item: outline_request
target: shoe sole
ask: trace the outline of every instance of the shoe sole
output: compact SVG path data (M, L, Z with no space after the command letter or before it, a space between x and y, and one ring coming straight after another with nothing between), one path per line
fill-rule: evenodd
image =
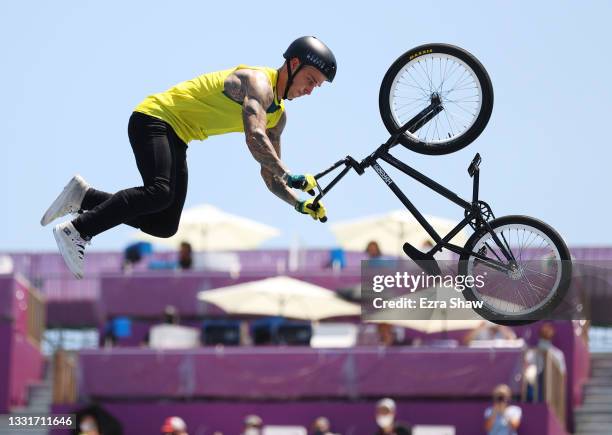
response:
M58 196L52 203L42 217L40 222L41 226L45 226L61 216L54 216L62 207L62 205L66 203L68 195L75 189L87 184L81 176L75 175L68 183L61 192Z
M68 268L73 274L77 279L82 279L83 275L75 271L73 268L72 262L70 257L67 253L63 242L62 236L58 234L57 226L53 228L53 234L59 249L61 255L64 261Z

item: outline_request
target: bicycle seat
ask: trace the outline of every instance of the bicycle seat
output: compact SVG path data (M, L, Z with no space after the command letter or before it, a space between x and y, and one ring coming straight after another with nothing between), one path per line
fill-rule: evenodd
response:
M441 275L441 270L437 262L432 254L425 253L416 248L407 242L403 244L403 249L407 256L411 259L422 269L429 275Z

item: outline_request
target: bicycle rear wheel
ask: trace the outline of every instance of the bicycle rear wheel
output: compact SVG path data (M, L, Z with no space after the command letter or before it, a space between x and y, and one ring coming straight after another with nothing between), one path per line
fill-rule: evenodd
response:
M426 123L420 126L414 131L407 131L399 136L398 141L411 150L423 154L439 155L455 152L470 144L482 133L490 118L493 106L493 90L490 78L484 67L473 55L458 47L446 44L435 43L419 46L403 54L391 65L382 82L379 95L379 107L382 119L389 132L394 135L401 127L434 102L440 102L442 110Z
M544 318L554 310L563 299L568 290L571 279L571 261L569 251L564 241L553 228L541 221L527 216L507 216L490 221L490 226L501 242L513 256L515 260L507 260L490 232L481 226L466 242L465 250L472 253L477 253L491 260L504 263L510 267L504 270L496 269L492 264L473 255L465 253L460 256L459 275L474 277L474 285L467 286L463 293L465 299L473 301L482 301L482 307L474 310L481 316L495 323L510 325L527 324Z

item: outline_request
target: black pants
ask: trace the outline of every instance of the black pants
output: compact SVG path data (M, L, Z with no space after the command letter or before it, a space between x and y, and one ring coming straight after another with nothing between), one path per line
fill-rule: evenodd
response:
M167 123L151 116L135 112L130 117L128 128L128 135L144 185L123 190L113 194L91 188L86 192L81 208L86 211L74 220L73 224L82 237L92 237L118 225L124 223L139 229L148 234L159 237L169 237L175 234L177 230L186 195L188 182L188 173L186 159L187 146Z

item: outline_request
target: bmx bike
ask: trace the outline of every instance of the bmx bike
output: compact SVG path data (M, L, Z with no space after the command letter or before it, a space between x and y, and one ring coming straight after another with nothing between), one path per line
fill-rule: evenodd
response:
M473 181L472 201L466 200L393 156L389 151L398 144L418 153L436 155L452 153L470 144L482 133L491 115L493 104L493 90L490 78L484 67L473 55L458 47L446 44L426 44L406 52L391 65L383 79L379 95L379 107L383 122L391 136L371 154L359 162L349 155L316 175L318 193L313 203L313 208L352 168L361 176L367 168L372 168L411 213L436 243L427 253L407 243L402 246L405 254L430 275L442 273L433 255L444 248L459 255L457 275L485 278L484 286L465 286L464 299L476 302L474 310L482 317L496 323L509 325L526 324L542 319L559 305L569 288L572 268L569 251L563 239L551 226L535 218L519 215L513 215L496 218L489 204L479 199L479 178L481 158L477 153L467 170ZM380 160L401 171L464 209L463 219L446 235L440 236L380 165ZM474 231L463 247L449 241L468 225ZM319 183L320 179L341 166L345 166L324 188Z

